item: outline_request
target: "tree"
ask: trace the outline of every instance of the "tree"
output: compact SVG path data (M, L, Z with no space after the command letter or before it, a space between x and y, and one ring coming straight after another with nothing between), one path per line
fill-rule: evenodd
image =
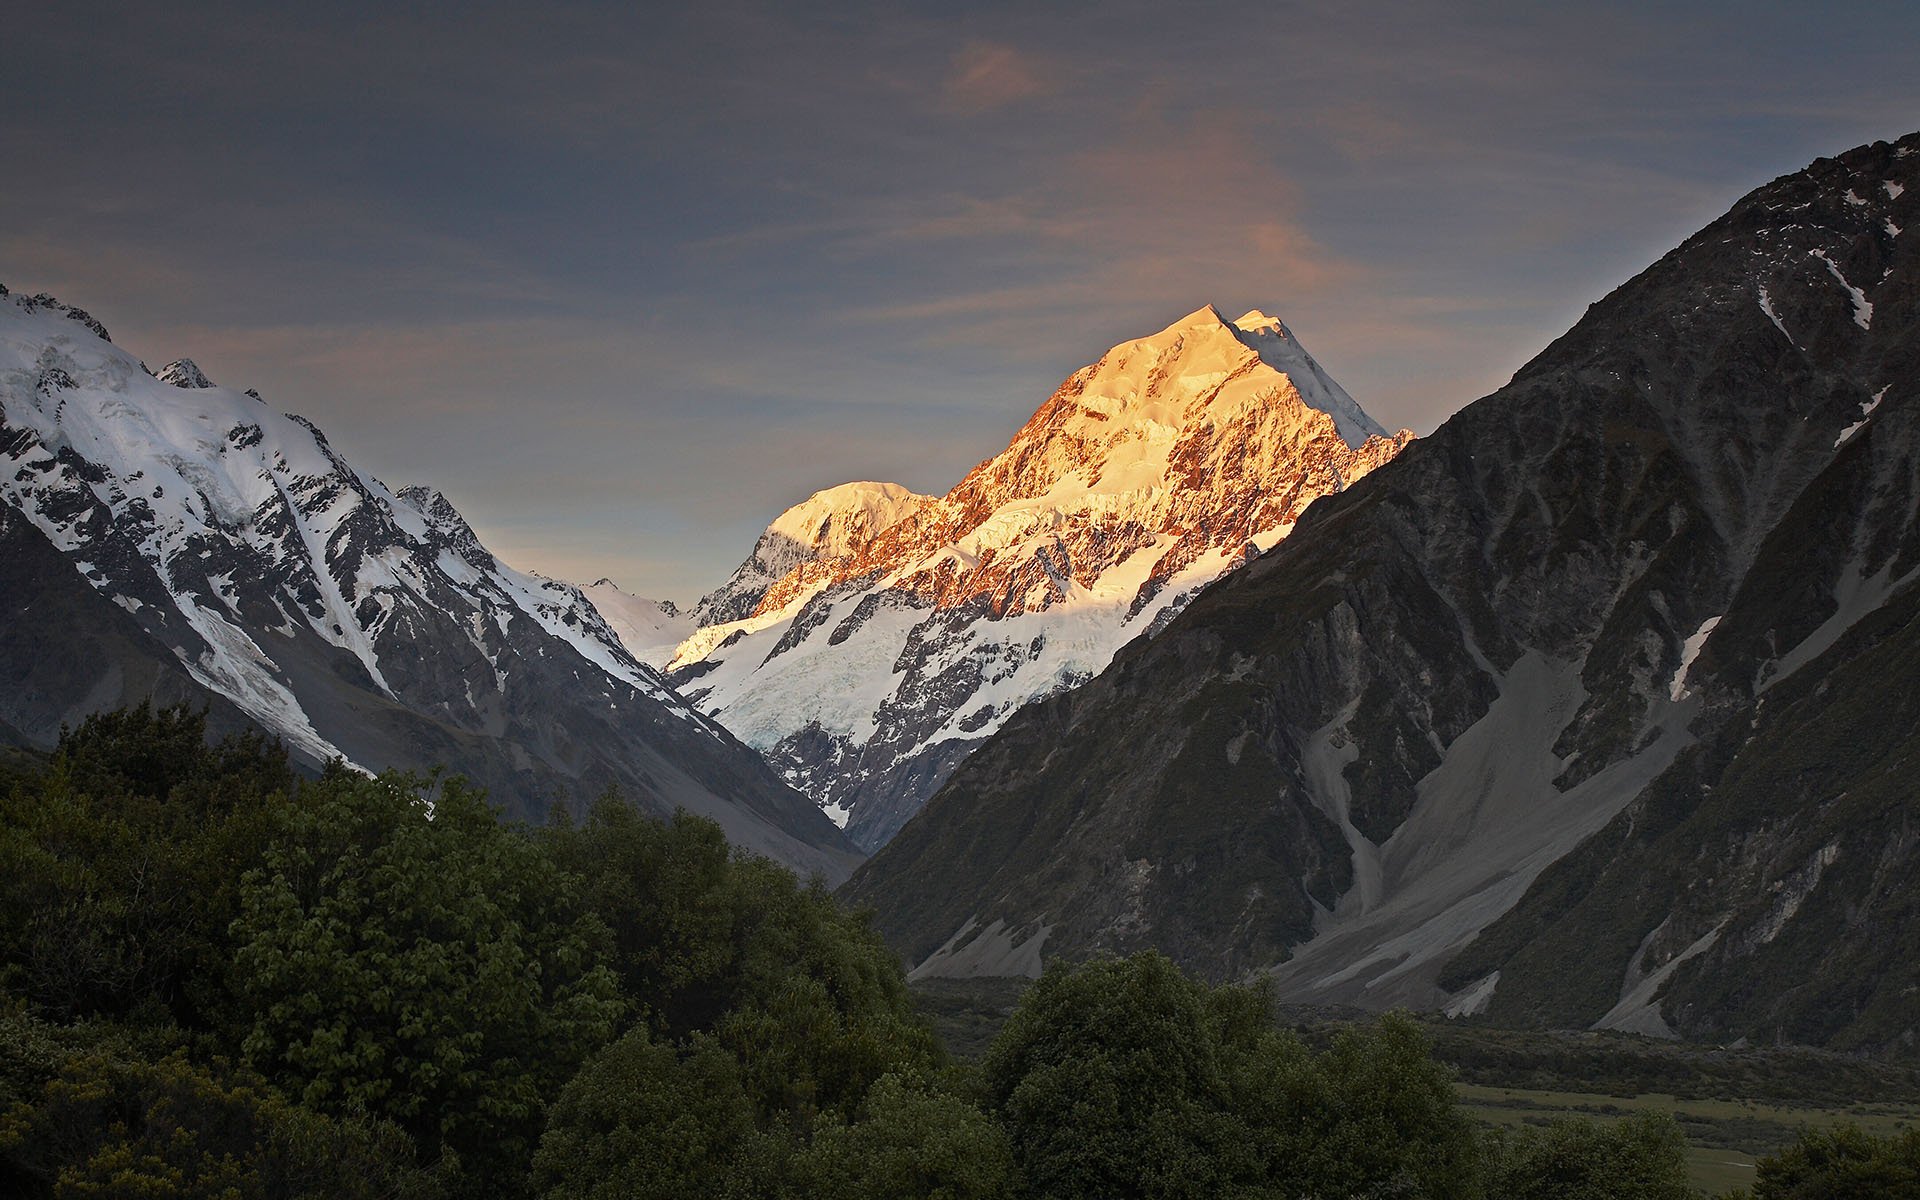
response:
M1503 1200L1694 1200L1701 1195L1687 1180L1684 1135L1670 1114L1649 1112L1633 1115L1607 1127L1587 1120L1561 1119L1542 1129L1529 1129L1494 1139L1490 1147L1488 1193Z
M717 824L682 812L662 823L611 794L597 802L585 823L547 831L554 857L582 880L585 897L611 930L614 963L627 998L660 1041L674 1041L708 1033L740 1063L743 1082L763 1120L778 1116L806 1127L821 1110L849 1120L875 1080L890 1072L929 1072L943 1065L945 1055L913 1005L898 962L862 917L846 912L818 882L801 885L790 872L766 859L730 850Z
M130 796L167 801L202 810L215 806L230 807L233 799L289 791L294 780L284 747L258 731L235 732L211 747L207 744L206 712L181 704L154 710L145 702L136 707L88 715L76 729L63 728L54 756L54 770L65 774L75 790L101 797Z
M336 769L282 810L263 865L245 877L234 967L237 985L255 1016L243 1046L248 1057L310 1108L340 1114L364 1111L399 1123L429 1155L451 1150L473 1169L502 1178L522 1173L543 1122L545 1102L610 1035L620 1009L612 974L597 963L607 932L578 897L577 881L556 866L532 839L499 825L481 795L452 780L428 798L411 776L368 778Z
M989 1200L1009 1194L1013 1159L1003 1131L984 1113L962 1096L920 1079L888 1073L868 1093L855 1123L827 1122L817 1130L811 1145L794 1168L799 1193L817 1200L893 1200L904 1196L927 1200Z
M1235 1111L1221 1055L1220 1032L1209 1011L1204 990L1159 953L1147 952L1125 959L1098 960L1076 967L1050 965L990 1047L983 1066L989 1103L1007 1131L1015 1163L1031 1194L1067 1200L1078 1197L1211 1197L1261 1181L1251 1132Z
M1280 1083L1279 1103L1267 1105L1257 1122L1274 1152L1273 1171L1297 1195L1380 1195L1466 1198L1479 1193L1479 1146L1472 1124L1459 1109L1449 1070L1434 1060L1424 1031L1406 1014L1388 1013L1372 1025L1343 1028L1327 1052L1308 1061L1293 1059L1307 1069L1269 1072Z
M1887 1138L1875 1137L1850 1124L1831 1129L1803 1132L1797 1142L1776 1154L1759 1160L1753 1200L1920 1200L1920 1131L1912 1130Z
M629 1032L586 1065L558 1096L534 1161L535 1190L549 1200L698 1200L746 1193L742 1149L758 1135L755 1112L742 1083L736 1060L704 1037L683 1048L653 1041L643 1026Z
M596 801L582 825L561 824L545 833L557 861L582 880L582 895L612 932L611 963L625 992L656 1033L675 1039L709 1028L734 1002L741 985L738 960L753 923L764 918L744 904L733 853L717 823L679 811L670 821L657 821L611 791Z
M227 931L238 910L238 877L259 858L271 812L294 784L283 750L256 735L238 735L210 748L204 741L204 715L185 708L141 708L89 717L77 730L67 730L45 771L0 793L0 906L18 917L0 926L0 974L43 1012L62 1017L129 1014L138 1008L194 1028L209 1028L233 1019L225 1007L226 975L233 953Z
M961 1099L901 1081L930 1079L944 1066L945 1055L913 1005L898 962L861 917L846 913L818 883L800 885L790 872L762 858L731 850L714 823L682 812L662 823L609 794L579 826L561 824L544 833L555 859L581 878L584 896L610 928L612 959L638 1025L579 1075L556 1103L537 1157L538 1186L553 1197L809 1194L889 1195L887 1180L914 1178L912 1162L951 1184L955 1197L992 1194L994 1147L1005 1153L991 1122ZM985 1147L988 1160L960 1165L960 1152ZM872 1165L849 1175L853 1157ZM920 1118L942 1122L932 1129L913 1125Z
M1474 1197L1479 1194L1478 1144L1471 1125L1458 1110L1449 1074L1433 1061L1417 1024L1393 1014L1371 1027L1345 1030L1325 1054L1314 1056L1293 1035L1278 1030L1266 992L1242 987L1209 988L1184 977L1167 958L1149 951L1126 959L1097 960L1075 967L1051 964L989 1049L984 1068L990 1110L1005 1126L1024 1188L1047 1197L1376 1196Z

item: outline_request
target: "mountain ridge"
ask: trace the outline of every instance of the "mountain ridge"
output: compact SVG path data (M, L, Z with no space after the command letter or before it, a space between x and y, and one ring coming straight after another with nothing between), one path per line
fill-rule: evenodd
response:
M550 804L580 805L610 785L663 814L681 805L719 820L734 839L803 869L841 877L858 855L844 837L723 729L699 716L650 668L634 659L579 590L499 563L447 499L433 488L392 489L353 468L310 420L275 412L253 395L219 387L178 359L160 379L58 300L0 294L0 506L16 539L41 538L52 553L17 554L0 567L21 594L46 594L56 560L143 631L138 637L91 602L93 634L114 648L106 667L60 653L58 631L36 630L32 639L54 663L14 668L45 683L20 700L11 726L42 731L97 709L145 699L221 695L311 766L339 757L372 769L447 766L472 776L517 818L543 819Z
M1209 304L1145 338L1125 342L1068 378L1009 442L941 497L901 496L888 521L870 521L840 553L799 557L768 583L762 551L782 523L805 524L848 494L831 488L778 518L735 579L750 577L759 599L742 618L701 628L675 653L667 674L695 704L764 752L868 847L883 843L968 751L1022 704L1091 677L1125 641L1158 627L1197 588L1283 536L1313 497L1339 489L1397 453L1412 434L1387 438L1275 318L1250 312L1242 330Z

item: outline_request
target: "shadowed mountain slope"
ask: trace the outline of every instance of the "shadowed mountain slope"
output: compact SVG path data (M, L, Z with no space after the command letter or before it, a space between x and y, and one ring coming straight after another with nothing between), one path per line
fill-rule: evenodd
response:
M1099 679L1015 716L847 886L921 975L1031 972L1044 957L1155 946L1215 978L1271 970L1284 998L1488 1012L1502 1020L1912 1051L1916 1034L1920 827L1909 781L1920 731L1920 521L1920 135L1858 149L1767 185L1601 302L1504 386L1346 492L1316 502L1283 544L1206 591L1159 637L1130 646Z

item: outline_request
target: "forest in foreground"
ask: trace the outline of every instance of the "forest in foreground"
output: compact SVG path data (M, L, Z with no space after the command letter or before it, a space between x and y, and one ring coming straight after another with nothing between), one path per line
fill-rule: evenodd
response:
M1197 983L1156 953L1050 966L976 1055L951 1054L907 989L899 964L860 915L771 862L731 850L715 824L683 814L662 822L609 795L583 819L503 825L483 795L456 777L294 772L279 745L248 735L208 745L201 713L141 708L88 718L49 755L0 759L0 1193L30 1197L944 1197L1194 1197L1689 1198L1682 1131L1669 1114L1645 1109L1608 1124L1572 1117L1502 1130L1471 1118L1423 1026L1400 1014L1303 1038L1257 988ZM1846 1126L1809 1133L1760 1164L1753 1197L1920 1197L1920 1132L1881 1136Z

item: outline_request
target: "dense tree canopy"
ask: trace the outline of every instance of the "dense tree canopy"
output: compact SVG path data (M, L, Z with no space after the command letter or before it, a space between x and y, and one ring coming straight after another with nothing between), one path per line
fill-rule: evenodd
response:
M313 1109L333 1113L367 1112L399 1123L430 1156L448 1149L492 1172L523 1167L541 1128L546 1101L609 1036L621 1008L614 974L599 962L609 935L579 897L576 881L529 839L499 824L479 796L453 781L427 795L408 777L374 779L336 769L278 810L262 865L245 874L235 935L235 989L255 1017L242 1045L247 1056Z
M27 1194L38 1181L53 1180L58 1194L80 1196L201 1197L234 1196L284 1197L290 1200L379 1200L402 1197L430 1200L440 1194L440 1180L412 1164L412 1148L399 1129L360 1120L338 1121L288 1102L259 1078L246 1071L196 1065L180 1050L153 1061L93 1050L68 1058L32 1098L0 1116L0 1149L14 1184Z
M1008 1195L1012 1176L1011 1154L1001 1127L959 1091L961 1080L936 1081L888 1073L875 1083L853 1124L830 1122L817 1130L806 1155L794 1173L800 1194L823 1200L891 1200L898 1197L923 1197L927 1200L990 1200Z
M1203 987L1186 978L1163 956L1149 954L1133 959L1096 962L1075 970L1056 968L1041 979L989 1052L984 1069L991 1103L1005 1120L1022 1175L1032 1193L1066 1200L1130 1194L1152 1197L1211 1196L1254 1179L1256 1167L1247 1152L1254 1135L1229 1093L1224 1048Z
M744 1153L759 1134L756 1114L733 1056L700 1035L684 1047L655 1042L643 1027L634 1029L604 1051L569 1083L555 1104L535 1164L536 1178L548 1200L619 1200L629 1197L687 1200L750 1194L746 1189L754 1156Z
M239 736L208 748L201 715L177 707L156 712L144 707L90 718L65 736L41 775L0 792L0 912L0 981L47 1013L67 1017L127 1014L139 1006L164 1008L186 1024L208 1024L229 1018L226 974L233 951L227 928L237 913L240 879L264 851L270 815L295 785L284 751L255 736Z
M635 998L653 1034L671 1040L706 1031L739 1058L748 1091L763 1113L785 1112L805 1124L821 1109L849 1116L874 1081L889 1070L931 1070L943 1056L913 1007L898 962L866 924L846 911L817 883L804 885L770 861L732 854L714 823L682 813L663 824L611 796L596 804L585 823L548 831L555 858L582 881L591 905L613 930L613 961L627 995Z

